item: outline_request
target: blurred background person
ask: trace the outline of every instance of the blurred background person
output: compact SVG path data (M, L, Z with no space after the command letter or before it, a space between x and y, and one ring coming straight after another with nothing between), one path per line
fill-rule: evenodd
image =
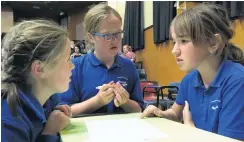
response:
M132 61L133 62L137 61L136 60L136 56L132 51L132 49L130 45L124 45L123 48L123 54L125 55L121 55Z
M71 58L81 57L80 56L82 55L80 51L80 48L77 46L75 46L74 51L74 53L72 53Z

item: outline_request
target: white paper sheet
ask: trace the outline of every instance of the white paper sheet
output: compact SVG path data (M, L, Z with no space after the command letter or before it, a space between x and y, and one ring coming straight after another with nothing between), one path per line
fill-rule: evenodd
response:
M131 119L126 119L106 120L92 120L86 121L86 125L89 133L89 142L145 142L152 141L158 139L163 139L167 137L167 135L159 129L148 123L138 118L133 118Z

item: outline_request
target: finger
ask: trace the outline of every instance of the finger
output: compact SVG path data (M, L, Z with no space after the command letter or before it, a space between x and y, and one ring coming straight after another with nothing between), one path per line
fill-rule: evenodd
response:
M61 112L64 113L58 109L54 110L53 110L51 114L57 114Z
M115 97L114 102L115 106L118 107L120 106L120 103L119 102Z
M185 105L183 111L183 117L187 117L188 113L190 112L189 107L189 105L187 101L185 101Z
M105 91L106 96L110 95L112 93L113 94L114 93L114 89L112 88L110 88Z
M123 99L127 100L129 98L129 94L126 89L123 89L125 88L121 86L119 82L117 82L115 89L116 87L118 91L121 95L122 94Z
M116 101L119 101L120 105L123 101L123 99L122 95L117 92L117 90L114 90L116 96L114 97L118 100Z
M118 92L119 91L115 89L114 92L116 96L115 97L120 104L123 103L123 99L122 95Z
M183 107L187 110L189 110L189 105L187 101L185 101L185 107Z
M72 113L71 108L69 105L65 105L66 109L68 110L69 114L69 115L67 116L72 117Z
M110 88L114 88L114 85L106 84L105 84L101 86L100 91L105 91Z
M117 88L119 88L123 91L127 91L118 81L116 85L119 87Z
M118 90L125 91L126 91L122 85L121 86L120 82L118 82L114 85L120 89Z
M141 115L140 119L141 118L142 119L148 116L149 116L150 112L147 112L149 111L145 109Z
M68 105L63 105L65 110L66 110L65 113L67 116L70 116L70 113L71 111Z
M63 112L61 111L57 111L59 112L55 112L59 114L56 116L61 117L67 119L70 117Z
M115 94L113 90L110 92L109 92L107 96L110 98L110 97L114 98L115 96Z
M154 107L156 106L149 105L143 112L141 116L141 118L147 117L151 115L149 114L153 114L153 110L156 109Z
M114 89L114 92L116 96L121 94L120 93L120 92L118 88L116 86Z
M56 107L56 109L61 111L68 116L69 116L69 112L67 108L66 109L65 105L60 105Z
M108 99L110 96L112 92L113 94L113 90L114 89L110 88L105 91L100 92L98 93L101 97L101 99Z
M122 87L117 83L114 85L114 86L115 89L122 90L120 89L124 87Z
M114 99L115 97L115 96L114 92L111 92L107 97L109 101Z
M112 85L114 84L114 81L112 81L107 84Z
M163 111L159 110L161 109L158 109L154 110L154 115L156 115L158 117L163 117L164 116Z
M122 86L119 81L118 83L117 81L116 86L121 87L122 87Z
M122 95L124 95L122 90L116 85L114 89L117 93L118 94L120 95L123 100L124 96Z

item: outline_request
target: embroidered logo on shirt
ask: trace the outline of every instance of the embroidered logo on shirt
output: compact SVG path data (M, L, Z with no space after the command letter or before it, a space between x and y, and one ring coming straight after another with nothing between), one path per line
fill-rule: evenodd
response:
M221 102L220 100L215 100L211 101L211 102L210 106L211 104L211 109L214 110L218 109Z
M119 83L125 88L127 88L125 87L129 84L127 84L128 80L128 78L124 77L119 76L121 77L117 77Z

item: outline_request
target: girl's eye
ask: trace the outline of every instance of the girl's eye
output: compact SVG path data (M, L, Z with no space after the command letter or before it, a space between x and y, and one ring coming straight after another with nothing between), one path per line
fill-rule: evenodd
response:
M189 41L185 40L181 40L181 43L187 43Z

